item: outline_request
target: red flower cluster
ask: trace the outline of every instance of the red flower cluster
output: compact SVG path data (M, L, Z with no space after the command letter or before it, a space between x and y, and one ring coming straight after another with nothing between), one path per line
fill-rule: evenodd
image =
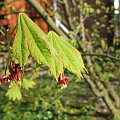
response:
M15 81L19 81L19 79L20 79L22 75L22 71L20 66L21 65L17 64L12 63L9 69L9 72L12 74L9 75L9 79Z
M1 83L4 84L8 83L9 80L16 81L16 82L20 80L18 79L20 79L22 75L22 71L20 65L18 64L16 64L13 62L10 67L9 69L10 75L3 75L1 79L0 80Z
M58 83L60 84L67 85L70 78L63 75L65 74L61 73L58 79Z

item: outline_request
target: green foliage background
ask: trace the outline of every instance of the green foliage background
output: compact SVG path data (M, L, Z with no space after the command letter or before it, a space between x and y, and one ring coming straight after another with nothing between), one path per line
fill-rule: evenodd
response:
M90 91L87 84L86 84L83 79L81 82L74 76L67 72L65 73L70 75L72 79L69 85L66 89L61 90L56 84L56 83L51 75L47 73L44 73L41 77L41 75L34 80L36 83L38 85L28 91L24 90L21 92L25 95L24 96L23 100L19 101L11 101L6 98L5 97L5 92L3 91L1 92L0 103L0 119L3 120L22 120L20 119L27 120L74 120L72 119L79 120L87 120L91 119L94 120L98 120L99 118L100 117L97 118L93 116L93 112L95 108L93 107L94 103L96 100L93 98L91 98L91 94L92 95ZM88 89L84 89L84 88L88 88ZM99 119L102 120L102 118Z

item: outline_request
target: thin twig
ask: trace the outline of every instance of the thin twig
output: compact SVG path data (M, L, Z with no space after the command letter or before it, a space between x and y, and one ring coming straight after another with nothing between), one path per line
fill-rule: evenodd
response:
M42 114L52 106L56 101L57 100L59 100L62 96L62 94L59 94L63 91L60 89L59 88L55 95L51 103L43 109L40 113L41 114Z
M93 53L83 53L80 55L85 56L94 56L107 57L111 59L116 61L120 61L120 59L109 54L105 54Z
M69 8L70 10L68 3L68 1L67 0L63 0L64 4L65 12L69 26L71 30L74 30L74 24L73 23L71 14Z
M14 32L17 26L16 24L15 26L11 32L10 31L10 35Z
M5 35L5 34L0 28L0 32L1 32L4 37Z

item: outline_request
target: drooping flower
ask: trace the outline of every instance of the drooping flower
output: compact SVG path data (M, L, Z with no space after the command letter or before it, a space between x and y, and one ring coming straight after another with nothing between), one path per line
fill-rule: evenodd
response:
M67 77L63 75L65 74L61 73L58 79L58 84L60 84L67 85L70 79L70 77Z
M3 84L4 84L8 83L9 77L8 75L4 75L0 78L0 82Z

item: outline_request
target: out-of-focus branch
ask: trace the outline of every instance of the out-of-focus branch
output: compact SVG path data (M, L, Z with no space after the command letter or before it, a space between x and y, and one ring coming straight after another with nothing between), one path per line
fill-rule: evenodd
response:
M75 8L76 4L75 0L73 0L71 1Z
M105 84L107 83L103 81L104 86L108 89L109 92L111 97L112 97L115 102L115 106L119 109L120 109L120 100L118 96L116 94L114 90L109 83Z
M120 105L120 100L116 93L114 91L111 87L112 86L108 86L107 84L107 88L105 84L103 84L103 81L99 80L91 80L91 79L88 75L84 74L83 75L83 76L86 81L89 85L94 94L98 97L102 98L103 100L106 104L108 108L111 112L113 115L119 114L120 112L119 113ZM112 95L112 100L111 98Z
M52 29L57 33L62 36L66 38L67 39L68 39L67 35L58 28L56 26L52 19L50 18L43 7L35 0L26 0L26 2L28 2L36 11L40 16L41 17L42 17L51 28Z
M69 9L70 9L68 3L68 1L67 0L63 0L65 11L68 23L71 30L74 30L74 24L73 26L71 15Z
M83 53L80 55L85 56L94 56L107 57L111 59L116 61L120 61L120 59L109 54L104 54L92 53Z
M0 32L4 37L5 35L5 34L0 28Z
M96 76L93 81L90 76L86 75L83 74L83 76L85 80L89 85L91 89L96 96L100 98L102 98L103 101L106 105L109 110L113 115L114 117L115 115L120 113L119 111L119 107L120 103L119 102L119 98L115 92L113 92L111 86L109 86L111 88L108 88L108 86L107 87L103 84L102 80L96 79ZM79 11L80 9L79 19L81 27L80 28L80 32L81 42L82 40L85 44L86 40L85 30L84 21L84 16L82 14L82 10L83 10L82 6L80 6ZM92 74L94 72L95 72L92 66L92 61L90 57L90 56L97 55L95 56L99 55L100 57L100 54L96 54L92 53L94 54L89 53L89 54L84 54L84 56L86 55L86 58L85 58L87 62L89 69L88 71ZM115 60L117 59L112 56L108 55L101 55L102 57L105 56L103 57L108 57L112 59L116 59ZM86 51L90 51L89 50L86 46L83 47L86 47ZM82 2L82 1L80 1L81 5L84 4ZM88 46L91 47L92 49L92 46ZM111 97L112 95L112 99Z

